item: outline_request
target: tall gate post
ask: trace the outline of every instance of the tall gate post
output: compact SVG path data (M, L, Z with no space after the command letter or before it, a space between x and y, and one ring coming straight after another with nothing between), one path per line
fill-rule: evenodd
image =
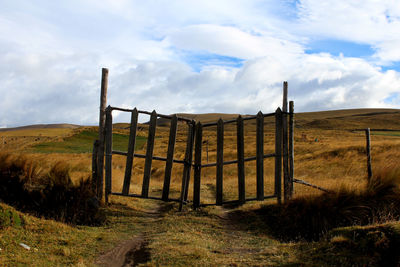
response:
M282 112L280 108L278 108L275 113L275 120L276 124L275 131L275 196L276 194L278 204L281 204L281 178L282 172L281 174L282 166Z
M282 127L283 135L282 133L283 143L283 169L284 189L284 200L286 201L290 199L290 179L289 175L288 146L288 121L287 117L288 107L288 83L285 81L283 84L283 103L282 107L283 117Z
M108 68L102 68L101 90L100 101L100 105L99 128L99 145L97 169L97 176L98 174L96 186L97 199L101 200L103 196L103 185L104 171L103 173L104 165L104 158L105 128L105 112L107 100L108 78Z
M290 100L289 105L289 176L290 182L289 184L290 188L289 187L290 200L293 196L294 188L293 189L294 183L294 102Z

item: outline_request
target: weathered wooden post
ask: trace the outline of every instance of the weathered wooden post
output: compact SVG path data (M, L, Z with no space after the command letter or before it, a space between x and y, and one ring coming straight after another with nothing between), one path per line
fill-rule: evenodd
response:
M275 124L276 122L275 129L275 196L276 194L278 204L281 204L281 178L282 172L281 174L282 168L282 112L280 108L278 108L275 113Z
M101 90L100 99L100 104L99 127L99 135L98 158L97 169L98 179L96 185L97 196L100 201L103 196L103 185L104 171L103 173L104 165L104 160L105 126L105 121L106 119L105 112L107 101L108 77L108 73L109 73L107 68L102 68Z
M147 147L146 154L144 171L142 188L142 192L141 196L146 198L148 197L150 181L151 174L151 170L153 155L155 137L157 120L157 114L155 110L151 113L149 128L147 142Z
M170 127L169 140L168 147L166 164L165 169L165 174L163 187L162 200L167 201L169 197L170 185L173 163L173 159L175 148L177 130L178 118L176 114L175 114L171 120Z
M182 180L181 193L180 198L179 211L181 211L183 206L183 202L188 200L187 199L188 195L188 190L190 179L190 174L192 162L193 148L194 139L195 131L195 123L196 122L192 121L188 124L188 131L186 147L184 163L184 167Z
M283 135L282 133L283 143L283 162L284 182L284 200L286 201L290 199L290 187L289 174L288 153L288 127L287 122L288 100L288 83L285 81L283 84L283 101L282 110L283 114L282 123L282 127Z
M368 180L369 181L371 180L372 176L372 172L371 155L371 147L370 132L370 128L368 128L365 130L366 134L366 144L367 162Z
M217 157L216 178L216 205L222 205L223 201L223 155L224 133L224 126L223 121L221 118L218 120L217 129Z
M195 154L194 173L193 202L193 206L196 210L200 205L200 198L201 176L201 168L202 146L202 127L203 129L201 122L196 123L196 127L195 140L196 138L195 147Z
M134 156L134 152L136 140L136 136L138 120L138 112L136 108L132 111L131 115L130 132L129 138L128 151L126 161L126 166L124 180L122 194L124 195L128 195L130 186L132 172L132 168Z
M290 188L290 198L294 197L293 196L294 188L293 189L294 183L294 102L290 100L289 105L289 168Z
M244 155L244 125L242 116L238 115L240 116L237 119L237 156L238 164L237 162L238 172L238 183L239 203L244 205L245 201L245 176Z
M105 150L106 157L105 158L105 177L106 175L105 184L105 200L107 204L108 202L108 196L111 194L112 190L112 131L113 127L112 122L112 110L110 106L106 109L105 137L105 141L106 145Z
M257 115L256 138L256 144L257 148L256 149L257 180L257 200L261 200L260 201L264 200L264 117L261 111L259 111Z

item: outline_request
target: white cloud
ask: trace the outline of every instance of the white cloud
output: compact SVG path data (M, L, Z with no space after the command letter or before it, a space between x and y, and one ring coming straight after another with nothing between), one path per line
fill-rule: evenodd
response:
M400 3L396 0L386 0L380 1L370 0L364 1L304 0L300 0L297 6L299 11L298 16L297 25L294 26L295 30L307 35L312 38L323 38L345 40L370 45L378 49L375 57L385 62L395 61L399 60L398 46L395 45L400 43Z
M170 34L167 39L173 46L181 49L203 51L211 52L212 53L245 59L250 59L269 55L276 58L281 57L289 57L293 54L301 53L303 49L300 45L292 42L267 35L254 35L240 30L234 27L213 25L205 24L207 25L195 25L182 28Z
M281 2L256 0L223 1L126 1L99 1L87 0L64 2L58 5L48 0L22 5L15 2L8 2L0 11L0 102L0 124L9 126L34 123L66 122L89 124L97 122L101 67L109 67L109 103L116 106L133 107L165 113L184 112L211 112L256 113L259 109L269 113L281 105L282 81L288 80L290 97L296 101L296 111L344 108L377 107L400 107L399 98L391 97L400 91L399 71L381 71L380 65L399 61L400 33L400 6L397 1L366 1L360 2L303 0L298 2L296 11L288 1ZM373 58L335 57L327 53L309 55L303 52L309 39L335 39L368 44L377 50ZM199 52L244 59L242 67L206 65L195 73L190 63L182 62L178 52L183 50L194 55ZM124 119L122 114L116 118Z

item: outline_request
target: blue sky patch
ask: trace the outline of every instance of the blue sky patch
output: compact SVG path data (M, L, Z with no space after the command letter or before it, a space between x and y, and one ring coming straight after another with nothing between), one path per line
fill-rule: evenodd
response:
M388 96L388 97L384 99L384 102L388 104L398 104L400 101L400 93L393 93Z
M363 44L359 44L351 42L339 40L313 40L306 46L309 48L304 51L308 54L319 53L328 53L335 56L339 56L341 52L345 57L368 57L374 55L374 49L369 45Z
M179 51L180 58L189 65L194 71L199 72L206 66L224 66L234 68L239 68L243 65L244 61L243 59L211 53L205 52L191 52L183 51L185 52Z
M400 72L400 62L395 62L391 64L386 66L381 66L382 71L393 70L398 71L396 72Z

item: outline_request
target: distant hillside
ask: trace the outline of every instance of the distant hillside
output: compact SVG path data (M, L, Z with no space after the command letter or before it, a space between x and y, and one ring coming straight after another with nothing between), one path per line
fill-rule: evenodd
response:
M17 127L11 128L0 128L0 131L10 131L21 130L40 129L56 129L60 128L65 129L73 129L81 127L79 125L71 124L37 124L35 125L30 125Z
M400 129L400 109L346 109L344 110L337 110L327 111L311 112L295 113L295 124L297 128L308 128L331 129L339 129L337 128L346 129L370 128L385 129ZM177 113L178 116L187 118L202 122L203 123L217 121L220 117L224 120L228 120L236 118L240 114L211 113L197 114ZM157 122L158 126L165 126L169 124L169 119L159 118ZM242 115L245 117L249 115Z
M296 127L328 129L339 129L337 128L346 129L370 128L381 129L400 129L400 109L348 109L344 110L340 110L316 112L296 113L295 115Z
M362 128L389 129L400 130L400 109L346 109L342 110L338 110L311 112L295 113L295 127L300 128L336 129L358 129ZM221 118L225 120L235 119L240 114L212 113L197 114L181 113L177 113L178 116L204 123L210 122L214 122ZM45 129L75 129L82 126L71 124L38 124L12 128L0 128L0 132L22 130ZM129 123L114 123L114 129L129 129ZM168 126L170 119L160 118L157 121L157 125L162 126ZM274 119L270 118L264 122L268 121L272 123ZM250 115L241 115L245 117Z

